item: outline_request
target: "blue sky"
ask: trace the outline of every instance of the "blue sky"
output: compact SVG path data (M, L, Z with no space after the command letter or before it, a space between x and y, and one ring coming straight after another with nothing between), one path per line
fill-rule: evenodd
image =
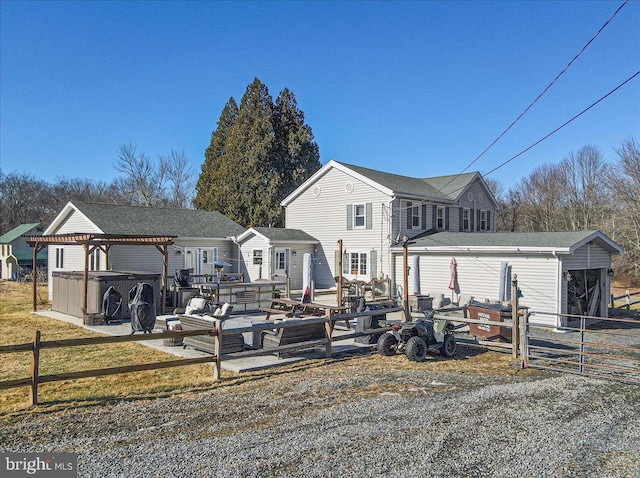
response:
M110 180L118 175L114 167L120 145L131 142L153 157L183 149L198 174L221 109L231 95L238 100L255 76L267 85L273 98L285 86L294 92L319 145L322 164L331 159L415 177L457 174L487 146L544 88L616 10L623 1L375 2L35 2L3 0L0 5L0 154L2 173L23 172L51 182L58 177ZM519 123L471 169L486 172L533 143L640 70L640 1L629 2L579 59ZM640 76L543 143L492 175L509 188L541 163L558 162L587 143L600 147L607 158L615 158L613 148L632 136L640 140Z

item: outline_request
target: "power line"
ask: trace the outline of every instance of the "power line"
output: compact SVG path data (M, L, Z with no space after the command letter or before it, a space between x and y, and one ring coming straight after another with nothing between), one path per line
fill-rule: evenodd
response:
M613 19L623 7L627 4L628 0L624 0L624 1L613 14L592 37L573 58L543 90L507 128L487 147L472 161L459 173L446 184L442 189L443 190L476 162L487 152L523 117L556 82L599 35L604 29Z
M566 126L598 104L639 75L640 75L640 70L633 75L583 110L552 131L529 146L510 158L486 173L482 175L483 178L496 171L517 158L531 149L557 132ZM463 187L451 192L454 193L465 188Z

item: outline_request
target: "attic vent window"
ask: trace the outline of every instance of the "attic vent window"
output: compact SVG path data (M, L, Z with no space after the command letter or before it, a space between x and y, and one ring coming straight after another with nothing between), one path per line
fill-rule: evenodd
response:
M345 185L345 191L349 193L353 191L354 187L353 183L351 182L347 182Z
M478 196L478 201L480 204L483 203L484 197L482 193L479 193Z
M316 197L317 197L321 194L321 190L320 187L316 186L315 186L312 191L313 195Z
M468 196L468 201L473 202L473 193L471 192L469 192L467 198Z

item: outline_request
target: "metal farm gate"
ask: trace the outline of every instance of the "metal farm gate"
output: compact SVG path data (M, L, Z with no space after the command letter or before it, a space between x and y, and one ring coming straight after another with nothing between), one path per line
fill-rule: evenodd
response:
M534 311L526 315L523 333L524 350L523 365L528 367L560 372L573 373L631 383L640 384L640 320L607 318L590 316L562 315L564 325L551 330L548 326L531 324L531 319L555 314Z

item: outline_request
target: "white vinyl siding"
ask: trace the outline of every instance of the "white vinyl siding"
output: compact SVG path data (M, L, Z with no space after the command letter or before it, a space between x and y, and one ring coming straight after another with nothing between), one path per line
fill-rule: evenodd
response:
M450 268L451 258L455 257L457 264L458 281L461 294L472 294L477 301L484 302L485 299L498 300L499 296L501 263L506 261L511 268L511 274L517 274L521 293L520 304L534 310L555 312L559 299L556 277L557 278L558 260L550 255L517 255L463 254L458 252L454 254L436 253L420 253L420 285L421 293L443 293L446 298L452 299L452 291L448 289L451 276ZM402 269L403 265L402 254L397 254L395 258L395 269L394 280L396 285L403 283ZM555 317L546 316L535 319L550 326L555 326ZM415 251L410 251L409 255L415 255Z
M286 227L302 230L320 241L315 256L317 260L316 267L316 288L327 288L335 286L334 277L338 275L335 265L334 255L338 248L337 240L342 238L344 250L350 248L367 251L378 250L376 273L389 274L389 257L387 252L391 235L390 223L391 217L387 212L391 197L337 169L330 169L310 187L305 190L286 207ZM348 206L356 204L371 204L371 229L358 229L346 227ZM352 183L353 189L349 193L345 187L348 182ZM319 195L315 196L313 191L317 186Z

